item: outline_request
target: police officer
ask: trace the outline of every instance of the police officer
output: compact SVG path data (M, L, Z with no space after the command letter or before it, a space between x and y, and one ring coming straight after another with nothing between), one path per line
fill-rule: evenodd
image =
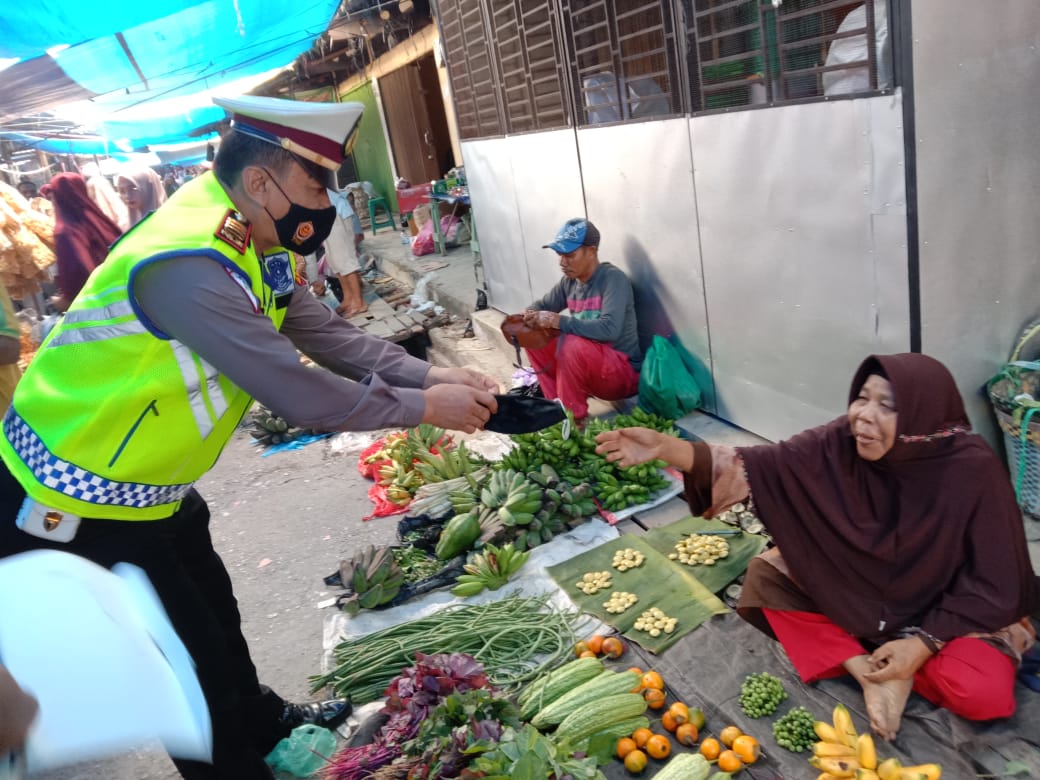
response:
M293 254L308 255L325 239L337 214L325 191L355 136L361 104L315 104L246 96L217 102L232 112L232 130L223 141L211 171L182 186L171 199L123 237L93 274L27 369L4 419L0 449L0 557L35 548L63 549L108 566L127 560L146 571L195 663L213 722L213 764L174 759L184 778L271 778L262 757L295 726L308 721L333 728L350 712L346 701L293 705L260 684L248 650L228 573L211 544L207 504L191 485L211 467L255 398L294 425L331 430L364 430L429 423L469 432L482 427L496 407L493 381L472 371L434 367L350 325L294 284ZM307 369L299 362L298 349L326 370Z

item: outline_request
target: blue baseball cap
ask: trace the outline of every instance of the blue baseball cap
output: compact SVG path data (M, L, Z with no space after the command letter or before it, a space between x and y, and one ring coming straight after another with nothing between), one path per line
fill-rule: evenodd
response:
M568 254L583 246L589 246L598 247L600 240L600 234L597 228L589 221L583 218L574 218L567 221L560 229L552 242L543 246L543 248L550 248L560 254Z

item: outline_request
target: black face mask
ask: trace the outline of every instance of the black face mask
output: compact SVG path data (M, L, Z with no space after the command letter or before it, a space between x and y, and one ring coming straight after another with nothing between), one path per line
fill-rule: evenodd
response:
M309 255L314 253L330 234L337 215L336 206L320 209L311 209L298 204L291 200L266 168L264 168L271 180L290 204L288 213L280 218L276 218L264 207L274 223L279 241L281 246L302 255Z

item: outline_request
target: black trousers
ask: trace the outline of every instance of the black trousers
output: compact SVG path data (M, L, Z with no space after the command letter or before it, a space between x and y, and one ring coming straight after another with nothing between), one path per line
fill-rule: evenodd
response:
M137 565L147 573L179 635L196 664L196 670L209 707L213 728L213 764L174 759L183 777L192 780L259 779L270 780L274 775L262 759L289 730L278 723L285 701L259 683L240 624L240 616L229 575L212 545L208 527L210 516L206 503L194 489L186 496L179 511L168 519L149 521L84 519L74 540L68 543L52 543L21 531L14 523L26 493L0 462L0 558L34 549L56 549L79 555L108 568L121 561ZM90 641L89 637L56 637L73 645Z

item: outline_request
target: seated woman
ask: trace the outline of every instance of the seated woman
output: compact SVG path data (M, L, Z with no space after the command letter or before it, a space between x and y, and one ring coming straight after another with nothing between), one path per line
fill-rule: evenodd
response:
M1021 514L1002 463L981 437L973 434L951 373L940 362L919 353L869 357L860 367L851 386L848 415L774 445L740 448L692 443L637 427L597 435L597 451L624 467L660 457L686 472L686 495L694 513L711 517L739 501L749 501L777 545L750 563L737 611L743 618L779 641L805 683L849 673L861 684L872 729L884 739L894 739L911 690L965 718L979 720L1010 716L1015 710L1014 687L1018 662L1037 637L1028 616L1040 606L1040 581L1030 564Z

